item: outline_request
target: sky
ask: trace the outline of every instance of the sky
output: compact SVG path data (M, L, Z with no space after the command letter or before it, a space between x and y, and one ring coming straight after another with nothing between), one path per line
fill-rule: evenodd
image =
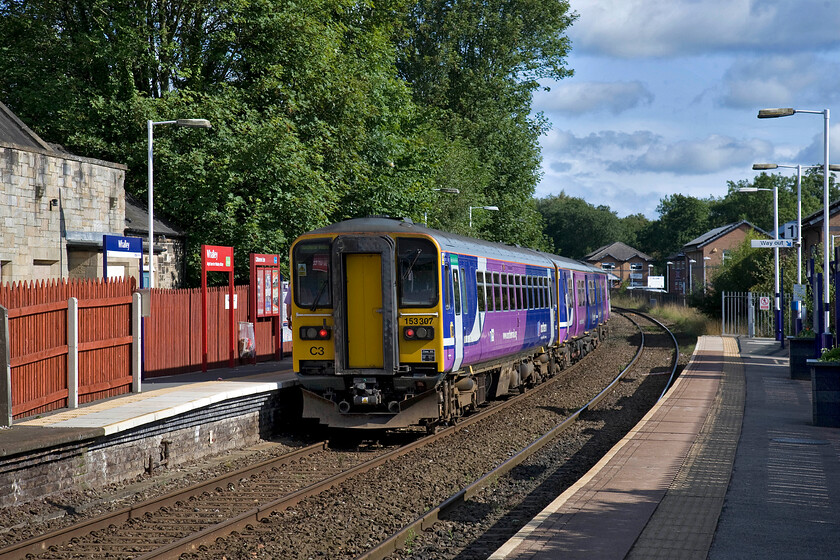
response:
M829 109L829 163L840 163L840 0L570 0L571 8L579 17L567 31L573 47L566 61L575 76L558 81L542 81L549 90L534 94L533 111L543 113L552 126L541 139L543 176L535 191L538 198L564 193L596 205L606 205L621 217L640 213L653 220L659 217L656 209L662 199L677 193L701 198L726 196L729 181L750 180L756 176L752 163L822 165L824 161L824 110ZM757 119L759 108L787 107L820 112L772 119ZM796 174L794 169L779 169L780 173Z

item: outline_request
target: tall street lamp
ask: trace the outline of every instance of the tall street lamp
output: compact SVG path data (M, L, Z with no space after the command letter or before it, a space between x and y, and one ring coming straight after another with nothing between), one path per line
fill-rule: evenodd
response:
M829 329L830 314L829 307L830 294L829 279L829 257L828 252L829 240L829 130L830 112L827 108L821 111L811 110L802 110L791 108L771 108L758 111L758 118L775 118L793 115L797 113L820 114L824 115L824 176L823 203L824 207L823 220L824 274L823 291L824 305L823 330L821 334L820 348L832 348L832 336Z
M689 269L688 267L689 272L688 277L689 285L689 289L688 293L693 295L693 290L694 284L693 286L692 268L692 264L698 262L694 259L689 259L688 264L689 262Z
M670 268L674 263L671 261L667 261L666 264L666 292L670 293L670 289L669 272Z
M779 248L775 245L774 250L774 304L775 326L775 336L777 341L783 341L782 330L780 292ZM774 185L773 189L752 187L742 187L735 192L745 192L772 191L774 202L774 239L779 240L778 199L778 186Z
M481 209L491 211L497 211L500 209L496 206L469 206L469 226L472 230L472 209Z
M176 119L178 120L158 121L147 120L148 151L148 207L149 223L148 240L149 262L149 288L155 288L155 279L153 255L153 231L154 227L153 198L153 129L154 125L173 124L180 127L199 128L211 128L211 123L205 119Z
M797 242L797 268L796 283L802 285L802 206L801 189L802 169L817 169L823 166L815 165L790 165L767 163L755 163L752 168L759 171L773 170L780 168L789 168L797 170ZM801 330L802 322L802 301L795 301L796 313L796 335ZM829 165L830 171L840 171L840 165Z
M711 257L707 256L703 256L703 292L705 295L707 288L707 282L706 269L707 261L711 260Z

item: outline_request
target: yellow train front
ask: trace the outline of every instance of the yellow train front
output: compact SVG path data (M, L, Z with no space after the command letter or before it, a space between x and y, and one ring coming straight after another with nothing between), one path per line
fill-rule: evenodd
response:
M437 421L441 413L437 387L443 376L438 360L443 354L442 338L434 335L441 332L441 302L439 296L438 246L427 236L409 231L398 236L401 222L385 218L369 218L343 222L301 236L291 247L291 309L294 369L303 387L305 418L316 418L330 427L365 429L393 429L424 425Z

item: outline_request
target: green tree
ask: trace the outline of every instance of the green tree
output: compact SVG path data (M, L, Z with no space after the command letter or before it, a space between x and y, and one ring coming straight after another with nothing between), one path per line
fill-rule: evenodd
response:
M485 0L481 2L437 0L419 0L411 5L406 15L403 32L398 39L399 53L397 64L400 74L411 87L414 100L452 141L462 142L475 152L482 170L471 183L477 190L472 205L497 205L501 210L484 219L477 233L490 239L546 248L541 219L532 200L539 173L540 160L538 138L547 125L542 116L530 117L532 92L539 88L538 79L546 77L560 79L571 74L564 64L570 45L564 33L576 16L572 14L566 1L520 0Z
M711 229L710 214L710 201L680 194L675 194L663 198L657 208L659 219L651 224L642 234L643 244L651 255L657 258L662 259L680 250L686 243Z
M402 2L376 3L318 0L301 4L261 0L205 3L192 0L164 3L111 5L100 0L46 1L32 3L13 1L0 4L0 33L4 38L0 68L0 97L39 133L77 153L128 164L125 188L141 200L146 200L146 121L201 116L215 125L209 132L160 127L155 132L155 212L172 219L189 232L192 280L195 284L199 244L233 245L237 250L237 279L244 279L248 251L287 253L289 242L300 232L348 217L376 213L407 215L428 200L436 168L453 144L434 132L436 125L423 117L412 102L408 86L397 76L394 43ZM418 173L393 175L394 165L418 169Z
M561 255L578 259L600 247L620 240L623 232L622 225L616 213L605 206L593 206L580 198L568 196L563 192L558 195L553 195L537 201L537 209L541 213L546 224L545 233L552 241L556 252ZM580 233L586 231L586 236Z

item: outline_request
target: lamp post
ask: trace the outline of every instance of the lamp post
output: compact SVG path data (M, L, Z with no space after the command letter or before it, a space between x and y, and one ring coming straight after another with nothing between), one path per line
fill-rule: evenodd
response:
M703 256L703 292L705 295L707 287L707 282L706 269L707 261L711 260L711 257L707 256Z
M674 263L671 261L667 261L666 264L666 292L670 293L670 289L669 272L670 268Z
M496 206L469 206L469 226L472 230L472 209L481 209L491 211L497 211L500 209Z
M155 280L153 254L153 231L154 227L153 202L153 129L154 125L173 124L180 127L199 128L211 128L210 122L205 119L176 119L178 120L158 121L147 120L147 126L148 148L148 210L149 220L148 224L149 230L148 234L149 268L149 288L155 288ZM142 268L140 274L142 281Z
M828 176L829 170L829 130L830 112L827 108L821 111L811 110L800 110L792 108L773 108L759 110L757 118L775 118L793 115L797 113L822 114L824 118L824 171L823 200L824 210L823 214L824 268L823 296L824 302L823 331L820 336L820 348L832 348L832 336L829 329L830 314L829 307L830 294L829 281L829 257L828 253L829 241L829 180Z
M689 284L689 294L693 294L693 290L694 284L693 286L692 268L692 264L698 262L694 259L689 259L689 272L688 276Z
M783 341L782 330L780 295L780 279L779 256L779 249L777 245L774 249L774 304L775 326L775 336L777 341ZM747 192L772 191L774 200L774 239L778 241L779 237L778 208L778 187L776 184L772 189L752 187L744 187L737 190L737 192Z
M790 165L767 163L758 163L753 165L753 170L774 170L778 168L789 168L797 170L797 260L797 267L796 284L802 284L802 206L801 191L802 169L817 169L823 167L818 165ZM795 301L796 315L796 335L801 330L802 318L802 301ZM840 165L829 165L830 171L840 171ZM833 251L833 242L832 244L832 253Z

